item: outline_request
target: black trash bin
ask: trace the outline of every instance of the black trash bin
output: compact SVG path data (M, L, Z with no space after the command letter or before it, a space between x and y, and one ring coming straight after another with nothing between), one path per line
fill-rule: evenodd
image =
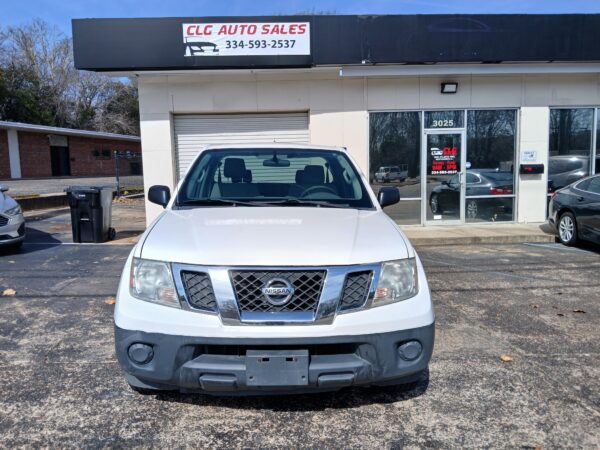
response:
M113 239L115 236L115 230L111 227L112 213L112 201L114 188L105 186L70 186L65 191L67 192L71 215L73 242L86 243L98 243Z

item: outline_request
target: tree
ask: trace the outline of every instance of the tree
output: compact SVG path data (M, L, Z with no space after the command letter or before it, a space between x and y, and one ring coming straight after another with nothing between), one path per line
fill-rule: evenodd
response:
M90 72L79 71L74 68L72 52L72 40L40 19L36 19L27 25L0 30L0 119L47 125L134 134L139 134L139 118L136 88L130 84L114 80L104 75Z

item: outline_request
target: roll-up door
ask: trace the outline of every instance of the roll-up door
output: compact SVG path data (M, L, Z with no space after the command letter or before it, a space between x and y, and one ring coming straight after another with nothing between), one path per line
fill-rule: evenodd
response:
M195 115L178 115L174 116L177 171L179 177L181 178L202 147L211 144L244 144L276 142L281 143L309 143L308 118L308 113L289 113L283 114L271 113L269 114Z

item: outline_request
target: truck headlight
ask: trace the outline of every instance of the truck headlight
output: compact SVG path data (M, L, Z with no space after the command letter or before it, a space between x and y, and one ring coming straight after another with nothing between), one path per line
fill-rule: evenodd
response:
M418 291L418 281L417 268L415 258L410 258L382 263L380 275L373 302L373 306L379 306L408 299L416 295Z
M18 205L14 206L14 207L4 211L5 214L11 216L19 214L22 212L21 207Z
M130 278L130 292L132 296L138 299L173 307L181 308L174 283L170 267L168 263L156 261L133 258L131 267Z

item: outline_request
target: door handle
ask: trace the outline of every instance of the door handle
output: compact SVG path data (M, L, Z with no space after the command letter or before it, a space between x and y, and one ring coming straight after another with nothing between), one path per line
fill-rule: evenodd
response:
M585 200L585 198L581 196L578 196L577 199L580 203L581 202Z

